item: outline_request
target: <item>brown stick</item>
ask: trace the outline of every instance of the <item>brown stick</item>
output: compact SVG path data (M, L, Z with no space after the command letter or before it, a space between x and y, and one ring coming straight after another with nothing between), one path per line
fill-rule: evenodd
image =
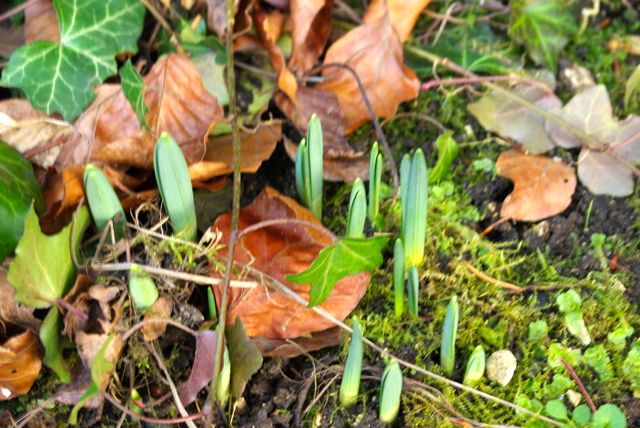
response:
M580 390L587 404L593 413L596 413L596 408L593 402L584 385L580 379L571 365L562 357L561 361L568 371L571 377L574 381Z

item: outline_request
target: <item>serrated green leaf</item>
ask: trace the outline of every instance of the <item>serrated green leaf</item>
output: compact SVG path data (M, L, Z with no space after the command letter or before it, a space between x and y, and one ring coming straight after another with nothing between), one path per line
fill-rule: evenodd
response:
M90 221L88 209L84 206L76 214L73 221L56 235L49 236L42 234L38 219L32 207L26 218L24 233L15 251L16 256L9 267L7 278L11 286L16 290L15 299L22 304L39 309L51 307L58 298L62 297L72 284L75 276L75 268L72 257L72 242L77 246Z
M234 397L241 397L247 383L253 375L259 370L262 365L263 359L260 351L251 339L247 337L245 329L239 316L234 324L228 325L225 330L225 335L229 352L231 367L231 392Z
M140 74L137 69L133 67L130 58L120 70L119 74L121 78L121 84L124 95L129 102L138 119L140 126L150 130L150 126L145 115L150 111L144 100L144 82Z
M61 341L62 321L58 310L55 306L50 309L41 326L39 334L40 339L45 349L45 355L43 361L46 366L52 369L63 383L71 383L71 374L68 367L63 358Z
M347 276L376 269L383 261L381 252L388 241L388 237L374 237L367 239L340 238L332 245L321 250L313 264L306 270L297 274L287 276L287 280L297 284L310 284L310 295L309 308L323 303L328 298L336 282Z
M41 210L45 207L40 187L35 178L31 164L17 151L7 144L0 140L0 186L3 190L0 194L0 261L12 253L23 234L25 219L32 204L35 203L36 209Z
M558 55L567 42L569 37L576 33L577 29L576 21L569 7L563 2L559 0L512 0L510 4L511 18L509 33L515 41L524 45L533 61L549 68L555 72Z
M116 73L115 55L122 52L136 52L138 39L142 30L145 8L138 0L54 0L53 4L57 14L60 30L60 42L42 40L27 44L14 51L2 75L1 84L23 90L33 106L48 113L60 112L67 121L77 117L82 111L95 97L93 87L101 82L107 77Z

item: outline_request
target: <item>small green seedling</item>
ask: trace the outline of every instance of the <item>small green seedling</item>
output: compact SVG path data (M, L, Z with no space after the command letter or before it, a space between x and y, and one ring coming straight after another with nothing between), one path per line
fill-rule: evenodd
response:
M455 364L455 347L459 317L459 308L457 300L457 296L454 295L451 300L448 306L443 326L441 349L441 366L445 373L450 377L453 375Z
M419 309L419 279L418 270L416 266L411 266L408 271L407 287L407 291L408 311L411 317L418 317Z
M366 194L364 184L360 178L356 178L353 184L350 198L347 222L347 229L346 236L349 238L364 238L364 229L367 213Z
M370 155L369 178L369 194L368 217L371 224L375 224L379 211L381 188L381 181L383 166L383 161L382 152L380 154L378 142L374 142Z
M153 280L139 265L133 264L130 269L129 276L129 294L137 310L144 310L153 305L159 296L157 288Z
M485 351L482 345L478 345L473 351L468 360L465 373L463 382L465 385L472 386L476 384L481 380L484 375L485 370L486 356Z
M422 149L417 149L410 162L406 156L402 159L401 168L401 190L402 218L401 234L405 247L405 255L407 266L418 266L423 262L427 220L427 202L428 180L426 163Z
M404 288L405 266L404 250L402 241L399 237L395 242L394 247L393 276L394 300L394 305L395 315L397 318L401 317L404 311L404 303L405 295Z
M630 324L623 319L618 326L612 332L607 335L607 340L619 351L624 349L626 345L627 339L632 336L634 332L634 328Z
M399 413L403 380L402 373L398 361L394 359L388 362L383 373L381 381L379 412L379 418L383 423L392 424L395 420Z
M459 148L457 143L453 137L452 131L447 131L439 136L435 142L435 145L438 151L438 159L435 165L429 174L429 183L437 183L446 177L450 172L451 166L459 151Z
M351 340L348 355L343 374L339 395L340 404L344 407L348 407L356 402L359 391L361 377L363 353L363 334L361 325L357 318L353 318Z
M83 177L85 192L91 213L97 228L101 232L105 229L111 220L114 220L113 226L116 239L120 239L124 237L125 233L125 214L119 199L110 183L102 171L96 166L90 164L85 167Z
M321 219L322 215L323 164L323 138L321 124L319 118L314 114L309 121L306 138L301 141L298 147L298 151L296 157L295 167L296 189L302 204L306 206L313 214L316 218Z
M197 229L194 196L187 163L182 151L174 139L168 133L163 132L156 144L154 152L154 169L158 188L175 234L180 238L191 241L195 241L197 234Z
M223 365L219 375L217 388L216 393L217 398L219 402L223 405L227 402L229 396L231 375L231 365L229 351L225 344L223 359Z
M583 320L581 308L581 299L578 293L574 290L568 290L567 292L561 293L556 297L556 302L560 310L565 315L565 323L570 333L580 340L583 345L589 345L591 341L590 335Z

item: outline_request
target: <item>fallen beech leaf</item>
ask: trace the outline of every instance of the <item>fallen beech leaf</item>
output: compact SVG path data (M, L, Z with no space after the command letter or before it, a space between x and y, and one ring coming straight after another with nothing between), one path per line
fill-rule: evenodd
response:
M26 99L9 99L0 101L0 139L7 143L23 154L29 151L43 147L56 140L63 142L63 138L73 132L73 127L66 122L49 118L45 113L35 110ZM54 164L60 151L60 146L56 145L38 154L29 160L45 169Z
M297 356L301 354L302 348L307 352L315 351L340 342L342 331L339 327L335 327L319 332L310 334L306 337L301 337L297 339L288 339L286 342L281 339L271 339L263 337L256 337L252 338L256 345L265 357L283 357L288 358Z
M369 6L362 21L369 22L374 21L386 14L388 9L389 18L400 39L401 42L405 42L410 36L414 26L421 13L429 4L432 0L373 0Z
M596 145L564 130L554 123L547 121L547 130L556 143L562 147L583 147L578 160L578 178L593 194L606 194L614 196L627 196L633 193L634 185L634 173L628 165L640 161L640 117L632 115L620 123L614 118L607 90L602 84L584 90L576 95L561 109L554 111L563 120L586 133L596 141Z
M527 221L534 222L561 213L569 206L576 186L576 178L573 169L559 160L539 155L535 156L527 155L515 150L509 150L501 154L496 163L499 175L514 181L514 190L504 201L500 214L503 218L507 218L519 221Z
M290 69L299 76L313 67L324 49L326 43L331 29L331 17L333 0L292 0L290 4L290 8L292 23L292 53L288 64Z
M15 301L15 290L9 284L7 280L7 271L0 268L0 323L4 324L6 323L15 325L22 328L37 332L41 323L33 314L33 309Z
M287 223L260 229L239 239L234 260L265 273L281 282L304 299L309 300L309 286L294 284L285 279L287 275L302 272L310 266L321 249L331 244L332 240L321 232ZM268 283L259 283L256 287L249 289L230 288L228 322L233 323L237 316L241 318L248 336L272 339L294 339L334 327L333 323L289 298L271 289ZM301 219L320 224L310 212L291 199L280 194L270 187L266 187L253 203L240 210L240 230L264 220L277 219ZM337 282L331 295L321 306L335 317L342 320L352 311L365 293L370 277L367 272L345 278ZM229 237L230 214L224 214L217 219L213 226L223 233L221 243L225 244ZM325 342L321 347L335 345L335 342ZM216 287L216 292L219 302L219 291Z
M254 133L244 131L240 132L241 148L241 171L247 173L255 173L261 164L270 157L282 135L282 125L278 121L270 124L261 123ZM232 135L210 137L208 141L205 155L203 161L195 163L189 166L189 170L192 181L205 181L215 177L232 173Z
M51 0L37 0L29 2L24 12L25 17L24 32L24 37L26 44L38 40L43 40L60 41L60 35L58 21L56 13L53 4Z
M235 323L226 327L225 337L229 353L231 368L231 392L234 397L238 398L242 397L243 392L247 383L250 379L262 366L263 358L259 349L247 336L244 327L240 318L236 318Z
M145 321L150 320L158 320L170 318L173 306L173 300L168 296L160 296L156 301L146 312L144 318ZM157 339L165 333L168 323L159 321L152 324L143 325L142 330L145 341L151 341Z
M210 383L214 369L215 358L211 357L215 355L218 332L213 330L201 330L196 333L196 347L193 365L188 379L179 389L179 396L182 403L186 406L192 403L196 398L200 390L205 387Z
M382 117L390 117L394 115L400 103L416 98L419 92L419 81L414 72L405 66L401 41L393 27L387 13L376 13L375 17L350 31L334 43L325 54L324 64L346 64L355 70L361 81L375 114ZM316 87L334 92L338 97L344 119L346 132L352 132L365 122L369 121L371 117L365 105L356 80L348 70L335 67L325 67L321 73L327 79Z
M0 348L0 400L8 400L28 392L38 376L42 365L40 355L40 350L37 338L32 332L28 331L7 340Z
M77 131L64 146L56 164L59 169L77 165L84 165L90 160L135 166L148 169L152 168L152 155L157 133L169 132L179 144L189 164L201 160L205 150L204 139L213 123L222 117L222 110L215 99L204 87L199 72L186 56L171 53L156 62L147 75L143 78L145 86L144 101L150 110L146 117L154 134L141 129L136 116L121 89L120 85L100 85L96 89L98 95L96 99L76 122L75 126Z
M511 139L521 144L525 149L534 154L540 154L552 149L555 145L545 130L545 119L540 115L522 106L499 92L490 91L479 100L468 105L468 110L480 123L486 129L496 133L505 138ZM548 72L543 72L534 77L549 89L529 83L522 83L513 88L512 93L521 98L547 111L558 108L562 105L560 100L553 92L555 85L555 80L552 74Z

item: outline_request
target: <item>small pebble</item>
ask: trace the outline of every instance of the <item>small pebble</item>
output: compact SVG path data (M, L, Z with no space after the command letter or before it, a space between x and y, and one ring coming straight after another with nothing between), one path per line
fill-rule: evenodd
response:
M499 350L492 354L487 361L486 366L486 371L487 377L505 387L511 380L514 374L517 364L517 360L511 351L507 350Z
M568 399L571 404L575 407L579 405L581 401L582 397L582 396L579 392L572 390L568 390L566 393Z

